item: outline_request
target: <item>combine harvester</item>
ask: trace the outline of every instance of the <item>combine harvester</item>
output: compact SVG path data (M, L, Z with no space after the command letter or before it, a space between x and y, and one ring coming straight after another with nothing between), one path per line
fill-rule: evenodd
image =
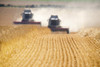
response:
M60 20L57 15L51 15L51 17L49 19L49 23L48 27L52 30L50 31L57 32L67 32L69 35L69 28L62 28L60 25Z
M37 22L32 19L33 15L31 11L32 10L27 9L26 8L22 14L22 21L15 21L14 24L32 24L41 25L41 22Z

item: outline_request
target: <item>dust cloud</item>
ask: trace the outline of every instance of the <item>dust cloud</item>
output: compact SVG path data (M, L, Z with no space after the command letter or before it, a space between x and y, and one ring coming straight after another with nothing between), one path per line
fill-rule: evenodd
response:
M61 27L65 28L69 28L71 32L76 32L80 29L82 28L93 27L100 27L100 6L99 8L100 5L98 4L84 5L84 2L83 5L79 4L80 5L74 5L68 6L67 4L67 7L61 8L49 8L51 7L47 8L33 8L31 9L34 15L33 18L35 21L41 21L43 27L44 26L48 26L48 19L49 19L51 15L58 15L59 19L61 20L60 25Z
M100 16L100 10L96 9L95 10L91 9L85 9L87 10L81 9L73 9L59 8L40 8L35 11L33 10L31 11L34 13L34 17L33 17L35 21L41 21L42 22L42 26L48 26L48 19L49 19L51 15L58 15L58 16L61 21L60 26L65 27L63 28L68 28L71 30L69 31L76 32L81 28L90 27L100 27L100 18L99 20Z

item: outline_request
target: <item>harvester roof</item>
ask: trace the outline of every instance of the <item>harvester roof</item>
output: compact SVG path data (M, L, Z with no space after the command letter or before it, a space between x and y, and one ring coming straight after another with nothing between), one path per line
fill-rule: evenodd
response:
M31 10L24 10L24 14L32 14Z
M50 19L53 20L58 20L58 18L59 20L58 15L51 15Z
M31 10L24 10L24 12L31 12Z

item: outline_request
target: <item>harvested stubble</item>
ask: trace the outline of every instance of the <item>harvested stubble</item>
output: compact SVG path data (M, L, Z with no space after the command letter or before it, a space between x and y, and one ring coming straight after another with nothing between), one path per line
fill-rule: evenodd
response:
M0 65L4 67L99 67L100 65L100 44L98 43L99 41L87 36L88 37L80 37L79 35L75 34L51 34L50 30L47 28L42 28L34 26L20 26L16 27L10 27L13 29L8 28L6 29L2 27L1 28L1 29L5 29L6 33L5 34L1 32L1 36L0 39L2 46L1 44L0 59ZM7 31L8 30L10 31ZM7 36L4 36L5 35Z
M100 40L100 28L83 28L85 29L81 29L78 33L79 35L83 37L88 37L86 36L92 37L98 40Z

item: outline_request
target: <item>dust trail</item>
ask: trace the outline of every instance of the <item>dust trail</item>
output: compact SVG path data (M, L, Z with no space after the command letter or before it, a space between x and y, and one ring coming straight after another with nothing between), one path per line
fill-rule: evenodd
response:
M100 16L100 8L97 8L97 5L95 8L93 5L93 8L89 7L84 6L86 7L80 6L82 7L77 6L79 7L75 7L63 8L33 8L31 9L34 15L33 18L35 21L41 21L43 27L44 26L48 26L48 19L49 19L51 15L58 15L60 20L61 20L60 26L67 28L69 28L71 32L77 32L80 28L93 27L100 27L100 18L99 20ZM17 19L20 20L21 20L21 18Z
M81 28L94 26L92 27L97 26L99 26L100 28L100 19L99 21L100 13L100 9L94 9L96 10L92 9L73 9L59 8L37 8L37 10L36 11L32 10L33 14L34 12L34 17L33 17L35 21L41 21L42 22L42 26L48 26L48 19L49 19L51 15L58 15L61 20L60 26L61 25L63 27L70 28L70 31L75 32L79 30Z

